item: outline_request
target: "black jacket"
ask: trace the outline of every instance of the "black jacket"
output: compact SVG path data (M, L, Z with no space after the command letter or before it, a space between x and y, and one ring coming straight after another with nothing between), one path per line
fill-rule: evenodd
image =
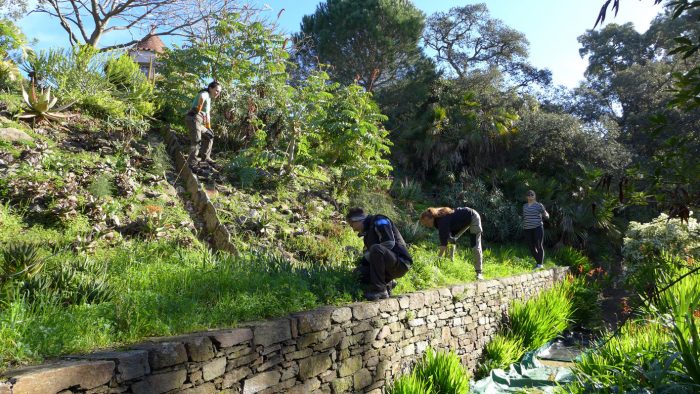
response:
M455 208L453 213L440 218L436 218L434 224L438 230L440 243L441 246L446 246L451 237L455 236L462 230L471 224L474 209L466 207L462 207L460 208Z
M390 219L383 215L371 215L366 218L364 222L364 231L360 234L363 238L365 249L367 250L375 244L379 244L383 245L392 251L397 255L399 261L408 266L412 265L412 259L410 255L406 244L400 233L394 224Z

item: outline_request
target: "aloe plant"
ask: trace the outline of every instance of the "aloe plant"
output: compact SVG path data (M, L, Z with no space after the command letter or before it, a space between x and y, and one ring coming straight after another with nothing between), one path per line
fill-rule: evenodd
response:
M51 90L49 86L44 92L43 88L38 94L34 84L32 84L31 94L28 94L22 86L22 92L26 107L24 110L24 114L19 115L18 118L23 119L32 119L41 120L45 119L51 121L59 121L65 118L65 114L59 113L69 107L71 104L55 108L58 98L51 96Z

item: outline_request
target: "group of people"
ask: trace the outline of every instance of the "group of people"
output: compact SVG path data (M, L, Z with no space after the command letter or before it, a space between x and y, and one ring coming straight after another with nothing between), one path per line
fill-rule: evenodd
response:
M413 261L407 246L398 229L389 218L381 214L367 215L362 208L351 208L345 218L350 225L364 240L364 254L358 267L359 278L368 288L364 295L369 301L388 298L398 279L407 273ZM475 209L467 207L452 208L446 207L430 207L420 215L420 223L426 227L439 230L439 248L438 257L446 257L449 253L449 258L453 260L457 241L465 232L469 233L471 247L474 253L474 263L477 279L482 280L483 255L481 241L483 232L480 215ZM535 192L531 190L526 193L527 202L523 206L523 228L530 251L536 262L535 269L543 268L544 256L543 242L544 238L543 220L548 219L549 215L544 206L536 200Z
M397 279L406 274L411 267L412 259L406 244L397 228L389 218L380 214L368 215L360 208L349 209L346 219L350 225L364 240L364 255L358 268L361 280L369 287L365 295L368 300L375 300L389 297ZM440 244L438 257L448 256L453 260L457 240L468 231L474 255L474 266L478 280L482 278L483 255L481 242L482 234L481 216L475 209L467 207L454 208L440 207L428 209L420 215L420 223L428 228L434 228L438 230ZM193 165L201 161L213 164L211 156L214 136L211 127L211 100L221 95L222 87L219 82L213 81L196 95L185 117L191 140L188 162ZM531 252L536 261L536 268L541 268L544 260L543 237L543 219L547 219L549 215L543 205L537 202L534 191L528 191L526 195L527 201L523 207L523 226L527 242Z

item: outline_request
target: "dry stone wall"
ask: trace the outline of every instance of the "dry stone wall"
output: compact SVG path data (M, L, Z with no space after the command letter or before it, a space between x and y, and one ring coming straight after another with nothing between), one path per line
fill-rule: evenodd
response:
M216 210L205 190L188 164L182 148L178 141L177 136L170 129L164 128L163 133L167 148L169 153L173 159L175 167L179 175L192 203L204 226L203 230L209 235L212 247L217 250L236 254L235 246L230 241L230 233L217 216Z
M375 302L365 302L339 307L327 307L295 314L279 319L248 323L239 328L204 332L179 337L157 338L126 350L67 357L60 362L8 372L0 378L0 394L87 393L91 394L122 393L177 393L198 394L221 393L334 393L361 392L380 393L389 382L409 369L428 347L452 350L459 354L467 368L474 369L485 345L497 330L512 299L525 299L563 279L567 271L562 267L518 276L418 292Z

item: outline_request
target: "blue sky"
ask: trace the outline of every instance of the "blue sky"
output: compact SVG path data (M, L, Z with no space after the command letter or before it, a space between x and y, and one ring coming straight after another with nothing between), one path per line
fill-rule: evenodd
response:
M437 0L414 0L413 3L427 15L440 11L447 11L451 7L474 3L486 2L492 16L502 20L507 25L524 33L530 42L531 61L537 67L551 69L555 83L573 87L581 80L587 63L579 57L577 37L593 26L603 0L497 0L475 1ZM279 20L280 29L287 33L297 32L303 16L314 12L319 0L273 0L263 1L257 0L253 3L267 6L270 18L274 18L281 9L285 9ZM55 21L45 16L37 15L29 15L20 21L20 26L30 39L36 39L40 48L67 44L66 34ZM654 6L652 0L632 1L622 1L620 12L616 18L609 14L607 23L618 23L633 22L638 31L645 31L656 14L661 11L661 6Z

